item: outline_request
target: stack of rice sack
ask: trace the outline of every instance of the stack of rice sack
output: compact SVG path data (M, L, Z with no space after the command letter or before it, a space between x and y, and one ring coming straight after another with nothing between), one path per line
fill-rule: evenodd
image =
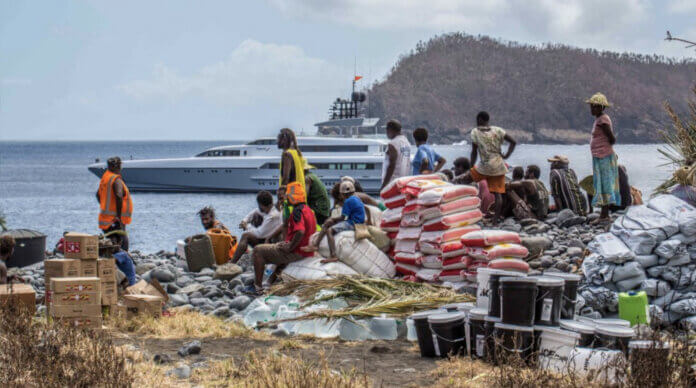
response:
M612 224L609 233L598 235L588 246L592 254L583 261L584 282L579 291L584 307L580 312L585 315L591 314L612 315L618 311L618 292L645 290L652 305L651 310L653 317L661 318L664 323L674 324L680 321L690 327L696 327L696 208L674 196L666 194L657 196L644 205L631 207Z
M504 270L510 270L525 273L529 271L529 265L523 260L529 253L527 248L521 245L521 239L518 233L509 231L499 230L481 230L468 233L461 237L460 242L470 259L471 263L466 274L467 278L475 281L477 273L477 269L488 267Z
M432 282L460 282L466 279L464 274L472 262L460 240L463 235L481 229L476 223L482 219L477 189L472 186L454 185L441 181L437 175L430 176L406 177L395 181L393 187L386 187L381 194L390 210L384 211L381 227L394 237L393 257L396 263L396 271L408 279ZM399 214L401 218L397 224Z

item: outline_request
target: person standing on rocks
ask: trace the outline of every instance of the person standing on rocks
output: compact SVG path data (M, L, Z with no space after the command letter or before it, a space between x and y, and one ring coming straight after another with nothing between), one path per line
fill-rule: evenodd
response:
M318 224L322 224L330 217L330 201L328 192L326 187L317 175L312 172L315 167L307 163L306 159L303 159L303 164L305 179L305 185L307 192L307 203L314 212Z
M553 196L555 204L555 210L558 211L565 209L569 209L579 216L583 216L587 215L587 202L580 189L577 177L574 170L569 168L569 159L563 155L557 155L547 160L551 163L550 179L551 195Z
M621 205L621 198L619 181L618 158L612 146L617 142L613 131L611 119L604 111L610 105L606 97L601 93L597 93L585 102L590 105L590 112L595 118L591 135L590 145L593 163L593 184L595 193L591 205L601 207L600 217L596 222L604 222L609 220L609 211L611 205Z
M416 153L412 162L412 175L418 175L438 172L443 167L447 160L439 154L427 143L428 135L427 129L421 127L414 130L413 135L417 148Z
M478 182L483 180L487 181L489 190L495 197L493 223L495 224L499 223L502 217L503 203L503 197L506 191L505 186L505 176L508 170L504 160L509 158L514 151L517 142L501 128L489 125L490 117L487 112L483 111L478 113L476 120L478 126L472 130L471 135L472 144L471 159L471 164L474 165L469 172L465 182ZM507 151L503 155L502 150L503 143L508 141L509 145ZM479 153L481 157L480 163L476 164Z
M410 144L406 137L402 134L402 125L396 120L389 120L386 125L386 132L387 136L390 140L385 155L385 159L383 164L382 179L382 183L381 188L383 188L393 180L411 174L411 158L410 154L411 150Z
M254 284L250 285L244 289L244 293L252 295L261 295L263 291L263 277L266 264L273 264L278 265L269 280L275 279L285 265L314 255L314 252L307 252L302 249L310 244L310 237L316 230L316 220L313 212L306 203L306 194L303 186L298 182L291 182L287 186L284 196L293 209L287 221L286 226L277 229L272 238L286 230L284 242L272 244L261 244L256 246L252 253L254 269Z
M239 226L243 231L238 244L231 260L235 264L247 250L248 246L252 247L265 242L270 239L272 235L282 224L281 214L274 205L272 193L266 191L262 191L258 193L256 198L258 207L250 212L241 222Z
M125 226L131 223L133 208L133 204L131 196L127 187L121 176L121 160L118 156L107 159L107 169L102 176L96 193L96 197L100 205L98 220L99 227L105 234L114 231L120 231L123 236L121 248L128 250L129 242Z

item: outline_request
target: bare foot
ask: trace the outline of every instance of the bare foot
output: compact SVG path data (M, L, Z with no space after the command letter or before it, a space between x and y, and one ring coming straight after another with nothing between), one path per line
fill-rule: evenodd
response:
M318 249L318 247L311 245L307 245L307 246L300 248L303 252L316 252Z
M340 260L337 258L327 258L329 259L324 259L319 262L323 264L327 263L336 262Z

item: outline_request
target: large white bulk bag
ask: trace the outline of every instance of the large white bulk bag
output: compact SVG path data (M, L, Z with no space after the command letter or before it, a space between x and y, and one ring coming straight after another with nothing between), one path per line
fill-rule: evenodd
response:
M651 209L644 205L635 206L629 207L625 215L618 218L612 225L610 231L617 236L625 243L627 247L637 255L646 255L651 254L656 245L680 231L677 223L670 220L661 213Z
M391 278L395 276L396 272L394 265L385 253L379 250L373 243L366 239L355 241L353 231L347 231L336 234L334 237L336 252L336 257L343 263L359 274L362 274L370 277ZM324 238L319 247L319 252L322 256L329 257L328 241Z
M670 194L663 194L652 198L648 203L648 207L659 212L679 225L679 229L682 234L688 236L692 236L696 235L696 208L695 208L686 202Z
M600 256L605 260L614 263L621 263L635 259L635 255L620 238L611 233L604 233L596 236L588 245L589 250Z
M317 280L330 278L331 276L342 275L354 276L359 274L345 264L340 262L335 262L322 264L323 257L316 257L310 257L288 264L286 268L283 271L283 275L289 276L295 279L302 280Z

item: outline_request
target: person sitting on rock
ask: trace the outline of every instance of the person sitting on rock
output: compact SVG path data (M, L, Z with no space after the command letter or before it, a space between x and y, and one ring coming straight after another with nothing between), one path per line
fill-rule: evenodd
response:
M517 166L512 169L512 181L519 181L523 180L524 176L524 168L521 166Z
M551 163L550 179L551 195L553 196L555 204L555 210L558 211L565 209L569 209L579 216L583 216L587 215L587 200L581 191L575 171L569 168L569 159L563 155L557 155L547 160Z
M231 261L235 264L247 250L248 246L254 247L259 244L266 242L277 228L282 225L281 215L274 205L272 193L266 191L260 191L256 198L258 207L253 210L241 221L239 226L243 231L236 249Z
M121 243L122 235L118 233L114 233L108 236L115 248L113 255L116 264L119 270L125 274L129 287L135 284L137 280L136 277L135 266L133 260L128 251L121 249Z
M15 240L12 236L8 235L0 236L0 284L8 284L8 269L6 264L9 259L12 255L16 244Z
M296 182L292 182L287 185L283 195L285 200L293 209L286 223L280 227L272 234L271 239L285 231L285 241L272 244L260 244L255 247L252 252L254 271L254 283L245 288L243 292L252 295L261 295L263 291L263 280L266 264L276 264L276 269L269 279L271 283L276 279L279 273L288 264L314 255L303 249L309 245L310 237L316 230L316 219L312 210L306 203L305 186Z
M201 223L204 228L207 231L214 228L223 230L228 231L227 227L220 221L216 217L215 210L212 206L207 206L199 210L198 214L200 217Z
M547 216L549 208L549 192L544 183L540 179L541 169L536 165L529 165L525 173L525 180L531 182L535 189L531 192L537 195L531 194L528 198L528 202L533 212L534 212L538 219L545 219Z
M467 181L468 173L471 167L469 159L465 157L459 157L454 161L453 176L451 182L455 184L468 184ZM478 196L481 201L480 207L483 214L488 214L492 205L495 201L495 197L488 189L488 183L486 180L482 180L477 183L479 193Z
M322 229L312 244L303 249L307 252L312 252L317 250L324 236L326 236L329 248L329 257L321 262L334 262L338 260L335 253L335 244L333 236L344 231L355 231L356 224L365 224L366 218L365 206L359 197L355 193L355 188L352 182L345 181L340 184L340 193L343 200L343 206L341 216L331 218L322 225Z

